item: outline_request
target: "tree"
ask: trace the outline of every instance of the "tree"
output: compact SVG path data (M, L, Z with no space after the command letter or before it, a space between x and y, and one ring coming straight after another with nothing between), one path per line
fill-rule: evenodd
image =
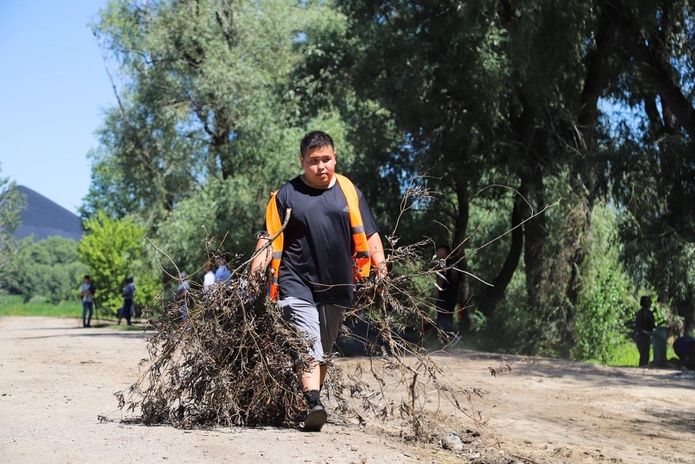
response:
M78 252L82 262L88 266L90 275L97 288L96 300L99 307L115 312L122 306L122 292L124 279L130 275L134 276L136 286L135 303L137 308L152 307L161 291L161 272L145 239L145 228L137 224L133 218L113 219L103 212L99 212L85 223L86 234L79 243Z
M5 178L0 178L0 274L5 274L4 269L7 264L11 261L13 255L16 251L17 245L17 241L14 236L14 232L21 222L20 214L26 205L26 197L16 189L16 184ZM3 287L7 282L2 282Z
M191 197L211 180L224 181L238 177L253 179L257 201L267 199L268 185L275 185L292 171L292 160L287 154L295 153L303 129L287 125L295 109L291 88L284 86L289 68L299 56L292 50L313 3L298 4L276 0L257 2L206 1L194 2L163 1L150 3L122 0L110 2L93 28L102 46L120 66L119 80L113 75L119 105L109 110L99 134L101 145L93 154L93 183L82 214L87 214L109 204L117 205L106 210L115 217L136 213L145 220L148 227L155 230L180 201Z
M496 284L476 289L463 278L463 304L471 302L492 317L523 256L529 308L556 306L550 299L562 299L571 273L562 271L564 282L552 282L549 271L554 261L548 251L550 225L545 214L530 217L561 196L548 188L570 178L570 167L577 152L576 127L581 115L585 136L583 154L591 154L597 99L606 82L600 78L604 56L591 38L600 23L589 2L576 1L557 6L532 0L521 2L475 2L423 1L403 2L387 0L366 2L345 0L338 4L346 19L344 28L336 28L331 39L308 37L308 42L320 41L321 59L311 57L315 81L346 78L359 99L377 102L393 119L394 131L404 143L391 153L390 164L402 161L395 172L428 173L427 184L441 195L428 205L430 218L435 218L451 233L443 235L459 249L463 268L469 268L467 253L473 241L468 237L473 194L492 183L514 187L523 198L503 198L508 189L486 191L506 207L507 229L515 231L503 240L508 248L506 258L494 264L497 273L488 280ZM581 172L576 195L586 191L587 170ZM565 325L572 315L568 306L559 324Z
M695 281L691 257L695 241L695 166L693 152L695 129L695 77L692 71L695 64L692 42L695 14L695 5L692 1L678 2L645 1L634 4L619 2L599 2L616 26L616 60L620 63L619 72L612 76L609 98L610 105L630 115L626 118L616 111L612 148L609 152L610 176L613 197L622 208L621 238L624 243L623 260L638 285L655 288L660 302L672 305L686 321L686 331L695 325Z
M22 295L25 302L29 302L33 297L41 296L56 304L79 297L77 290L86 270L86 266L80 262L77 252L77 241L57 236L53 236L36 242L30 237L22 241L21 248L12 261L10 267L10 290Z

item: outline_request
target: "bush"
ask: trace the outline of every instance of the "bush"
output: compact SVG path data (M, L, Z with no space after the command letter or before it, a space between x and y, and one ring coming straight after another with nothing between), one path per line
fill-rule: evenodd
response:
M29 301L38 296L42 296L52 303L57 304L63 301L79 298L78 287L87 268L79 259L76 241L56 236L52 236L34 243L30 238L23 241L19 253L14 257L10 266L9 289L12 293L21 294L25 302Z

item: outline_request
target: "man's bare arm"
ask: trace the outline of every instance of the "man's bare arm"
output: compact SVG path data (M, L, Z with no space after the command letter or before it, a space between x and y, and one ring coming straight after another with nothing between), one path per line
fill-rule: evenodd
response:
M387 273L387 268L385 260L385 256L382 241L378 233L375 233L367 237L372 265L376 268L378 273L384 277Z
M272 255L272 248L269 244L270 240L268 237L260 237L257 242L255 249L255 256L252 261L251 266L251 272L252 274L259 271L264 272L270 263Z

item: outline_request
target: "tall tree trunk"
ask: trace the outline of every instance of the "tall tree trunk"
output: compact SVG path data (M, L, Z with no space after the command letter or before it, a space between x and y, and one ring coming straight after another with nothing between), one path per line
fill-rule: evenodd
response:
M537 122L534 110L531 106L523 89L519 88L517 94L523 109L515 125L515 131L518 144L523 150L521 157L524 161L524 166L519 175L521 183L520 192L527 201L524 213L525 217L529 218L524 225L524 259L526 278L527 302L531 311L537 311L541 309L542 284L546 281L546 273L545 249L547 237L546 219L544 214L536 214L546 206L544 194L544 166L547 161L546 147L543 143L537 129Z
M496 306L503 297L506 290L518 266L522 252L524 240L523 238L524 230L521 225L523 217L525 202L521 195L516 196L511 216L511 241L508 253L504 263L499 273L492 282L492 287L487 287L478 307L482 314L489 318L493 317Z
M457 215L455 220L454 241L453 245L455 250L454 257L458 268L465 272L459 273L457 293L458 295L458 302L463 309L461 316L460 323L461 330L468 331L472 328L472 321L470 315L470 285L468 273L468 265L465 253L464 244L467 237L467 229L469 218L470 200L468 179L463 173L463 169L457 169L455 176L455 185L457 200Z
M564 329L561 342L563 354L567 355L574 342L573 330L575 312L581 288L581 269L586 257L586 244L590 233L591 223L591 215L594 199L593 177L591 171L591 160L595 145L594 131L598 115L598 101L607 84L607 74L605 70L615 30L615 26L609 13L605 9L601 12L596 33L595 49L587 55L587 65L577 119L578 131L580 137L576 144L576 148L582 155L578 157L573 165L570 180L574 195L575 205L570 211L566 225L567 234L563 244L564 250L562 257L568 260L561 265L569 266L569 277L566 283L565 294L567 298Z
M232 131L232 123L226 109L219 109L215 112L214 123L214 127L211 138L210 150L219 161L221 167L223 180L233 177L235 173L233 158L231 155L231 143L230 138Z
M542 305L542 288L547 279L545 251L547 236L546 220L544 214L538 214L526 222L524 226L524 256L528 305L531 311L541 310ZM528 215L535 214L545 206L543 186L543 175L538 166L531 177L521 181L527 186L521 190L528 192L527 200L534 206L533 211L528 211Z

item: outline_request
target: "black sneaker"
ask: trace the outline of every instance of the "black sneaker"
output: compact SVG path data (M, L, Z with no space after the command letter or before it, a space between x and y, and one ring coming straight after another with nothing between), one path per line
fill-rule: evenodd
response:
M311 432L319 432L327 420L327 414L323 405L319 402L309 409L307 413L306 417L304 421L304 431Z

